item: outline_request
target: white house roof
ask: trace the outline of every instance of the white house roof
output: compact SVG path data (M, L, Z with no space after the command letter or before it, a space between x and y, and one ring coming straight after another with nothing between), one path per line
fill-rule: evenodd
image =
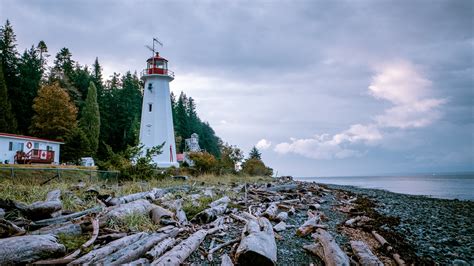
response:
M40 138L28 136L12 134L8 133L0 133L0 138L2 137L18 139L25 140L37 141L53 143L62 144L64 144L64 142L59 141Z

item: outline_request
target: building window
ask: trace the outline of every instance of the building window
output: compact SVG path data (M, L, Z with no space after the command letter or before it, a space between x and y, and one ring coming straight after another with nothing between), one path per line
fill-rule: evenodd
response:
M152 91L153 86L152 83L149 83L148 86L148 90Z
M9 151L12 151L13 149L13 142L9 142Z
M39 143L35 142L34 145L34 149L39 149Z
M9 151L23 151L24 149L24 143L16 142L9 142Z
M47 151L51 151L52 149L52 147L48 145L47 147Z
M152 112L152 103L149 103L148 106L149 112Z

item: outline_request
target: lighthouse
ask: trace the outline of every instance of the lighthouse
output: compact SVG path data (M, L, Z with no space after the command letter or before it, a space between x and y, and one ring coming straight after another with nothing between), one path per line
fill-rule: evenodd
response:
M163 144L162 153L153 157L153 161L159 167L178 167L179 165L176 159L176 154L174 130L169 84L174 78L174 73L168 69L168 60L162 57L157 51L152 57L147 60L147 68L142 71L141 77L144 82L144 90L140 130L140 143L147 149Z

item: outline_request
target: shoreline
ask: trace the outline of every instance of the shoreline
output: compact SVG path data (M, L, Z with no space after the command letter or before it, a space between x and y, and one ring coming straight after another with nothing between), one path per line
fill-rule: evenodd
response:
M406 237L407 242L416 247L415 254L421 258L431 258L435 262L443 264L451 264L458 260L474 263L474 231L472 224L474 220L474 201L468 200L450 199L438 198L420 195L413 195L394 192L383 189L362 188L355 186L341 185L321 184L331 189L338 189L350 192L356 195L364 196L375 202L377 205L375 209L386 215L400 218L400 224L392 228L394 231Z

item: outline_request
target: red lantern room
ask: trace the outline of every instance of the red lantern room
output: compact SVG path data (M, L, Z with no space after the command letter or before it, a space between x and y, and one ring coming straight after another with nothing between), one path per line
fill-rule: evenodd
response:
M159 75L164 75L172 77L174 77L174 73L172 71L168 70L168 60L160 56L158 52L156 52L155 56L152 57L147 60L147 68L145 72L148 75L156 74Z

